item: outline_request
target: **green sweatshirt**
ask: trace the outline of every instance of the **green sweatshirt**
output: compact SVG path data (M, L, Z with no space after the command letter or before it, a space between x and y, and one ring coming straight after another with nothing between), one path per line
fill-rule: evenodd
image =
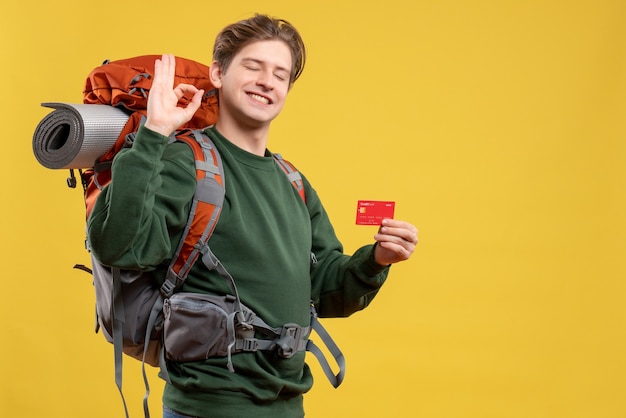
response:
M366 307L375 296L387 277L388 268L378 265L373 258L373 245L363 246L351 256L345 254L318 196L304 175L306 205L268 151L263 157L244 151L227 140L213 127L205 131L216 144L224 164L226 192L223 209L209 244L212 250L236 281L242 302L275 328L291 321L307 327L309 323L309 301L313 299L320 317L344 317ZM104 265L151 271L156 280L162 282L165 270L182 234L196 185L193 156L188 146L182 143L168 143L168 139L143 127L138 132L133 147L120 153L113 162L112 181L100 194L88 224L88 238L93 255ZM172 409L185 414L207 418L246 417L303 417L302 394L311 388L313 378L301 352L289 359L281 358L271 351L233 354L234 374L227 371L225 358L212 358L205 361L180 363L168 362L168 370L172 383L165 386L164 403ZM209 271L199 259L181 289L187 291L222 294L229 293L228 283L215 271ZM311 264L311 251L318 262Z

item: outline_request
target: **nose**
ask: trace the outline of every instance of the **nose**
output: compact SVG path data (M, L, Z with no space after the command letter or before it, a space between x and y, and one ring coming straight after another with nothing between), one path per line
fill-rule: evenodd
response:
M259 76L257 80L257 85L264 87L265 89L272 90L274 87L274 76L272 72L273 71L264 70L259 72Z

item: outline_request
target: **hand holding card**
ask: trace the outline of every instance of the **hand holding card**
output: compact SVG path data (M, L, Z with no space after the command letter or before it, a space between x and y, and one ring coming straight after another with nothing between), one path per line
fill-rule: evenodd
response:
M383 219L394 218L395 202L389 201L359 200L357 204L356 223L358 225L381 225Z

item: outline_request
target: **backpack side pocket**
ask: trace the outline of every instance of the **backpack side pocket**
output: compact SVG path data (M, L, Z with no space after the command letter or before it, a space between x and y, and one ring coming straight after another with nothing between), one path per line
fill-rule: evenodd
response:
M179 362L184 362L204 360L211 357L223 357L228 355L228 346L235 341L234 319L235 315L235 298L229 295L221 296L184 292L180 292L165 300L164 307L165 318L164 327L164 345L167 359Z

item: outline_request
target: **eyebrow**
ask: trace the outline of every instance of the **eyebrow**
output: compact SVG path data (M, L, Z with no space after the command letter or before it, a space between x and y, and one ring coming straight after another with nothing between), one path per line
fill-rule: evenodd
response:
M242 58L242 63L248 62L252 62L261 65L265 63L265 61L258 59L250 57L246 57ZM290 70L281 66L277 66L277 70L287 72L285 73L290 73Z

